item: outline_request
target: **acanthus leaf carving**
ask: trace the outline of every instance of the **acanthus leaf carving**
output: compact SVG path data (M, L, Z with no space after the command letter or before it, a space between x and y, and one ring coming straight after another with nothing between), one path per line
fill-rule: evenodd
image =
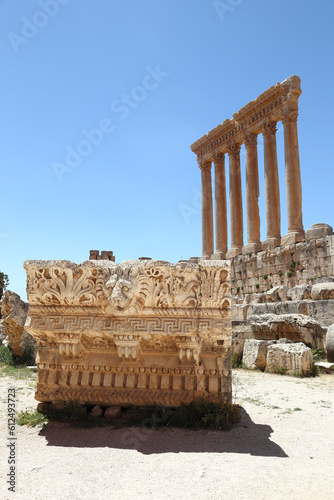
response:
M106 295L104 287L105 279L103 269L77 266L76 268L55 266L41 267L43 266L31 266L26 267L29 279L28 281L27 292L30 304L57 305L68 306L72 305L89 306L97 304L106 299Z

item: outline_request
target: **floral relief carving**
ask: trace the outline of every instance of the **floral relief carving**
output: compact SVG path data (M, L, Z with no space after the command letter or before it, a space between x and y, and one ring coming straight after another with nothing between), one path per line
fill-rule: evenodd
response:
M38 380L36 398L41 401L66 400L76 394L79 400L89 404L93 401L103 404L151 404L158 395L160 401L180 403L204 395L216 399L221 393L226 400L230 400L230 358L231 332L230 325L229 266L205 261L198 264L172 264L161 261L128 261L118 264L106 261L91 261L78 265L65 261L28 261L24 264L27 271L27 288L30 307L25 328L36 338L38 345ZM217 357L222 358L227 376L217 369Z
M56 267L57 266L41 267L33 266L28 268L28 279L27 292L30 303L39 303L45 305L92 305L104 298L105 294L104 288L105 282L103 274L103 270L81 267L72 268Z

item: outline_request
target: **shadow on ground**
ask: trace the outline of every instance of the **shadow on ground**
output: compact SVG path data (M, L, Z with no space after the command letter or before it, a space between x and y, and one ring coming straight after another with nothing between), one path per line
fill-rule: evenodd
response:
M243 410L242 419L239 425L230 431L194 431L171 428L150 429L137 427L116 428L112 427L98 427L90 429L72 428L68 424L51 421L40 431L39 435L45 437L49 446L74 447L82 447L86 448L105 447L129 450L136 450L144 455L166 453L233 453L248 454L256 456L279 457L284 458L288 456L280 447L269 439L273 430L269 425L255 424L245 410Z

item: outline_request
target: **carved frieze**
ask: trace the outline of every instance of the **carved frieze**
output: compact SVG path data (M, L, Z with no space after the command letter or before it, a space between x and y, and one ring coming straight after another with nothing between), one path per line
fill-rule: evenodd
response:
M302 92L300 86L300 77L293 75L286 80L271 87L262 94L234 114L232 120L228 119L213 129L191 145L192 151L197 155L197 159L200 164L207 161L212 161L217 153L225 153L231 141L242 143L244 142L246 133L250 133L257 134L261 133L264 122L273 121L277 122L283 120L283 115L291 111L298 111L298 101L299 97Z
M38 369L38 382L36 396L40 401L67 400L77 394L79 400L88 403L98 400L100 404L153 404L158 394L161 401L181 402L206 394L214 399L221 393L226 400L230 400L230 348L231 344L229 268L225 262L202 261L198 264L191 263L173 264L161 261L126 261L119 264L101 261L87 261L79 265L64 261L28 261L24 264L27 271L27 289L30 306L26 328L36 338L39 348L37 357Z

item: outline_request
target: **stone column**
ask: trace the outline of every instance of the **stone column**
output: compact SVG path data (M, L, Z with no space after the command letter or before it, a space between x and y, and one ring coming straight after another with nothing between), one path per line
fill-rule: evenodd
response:
M305 238L305 234L303 226L302 211L302 193L300 167L298 139L297 126L298 111L294 110L284 114L282 119L284 128L285 169L286 192L287 204L288 234L282 238L282 244L290 244L298 242Z
M198 162L201 170L201 174L202 192L201 196L202 200L202 258L210 259L213 253L214 246L213 237L213 216L212 193L211 170L211 161L206 161L202 162Z
M227 212L226 193L225 170L225 155L222 153L218 153L214 156L215 174L215 228L216 250L214 256L215 259L225 259L227 250Z
M265 186L266 225L267 233L267 238L262 244L262 249L272 249L280 245L281 241L280 224L280 196L279 187L278 164L277 157L276 134L276 122L268 122L263 125L264 156Z
M257 134L250 133L245 135L246 161L246 189L247 223L247 245L243 249L243 254L259 251L261 249L260 236L260 220L258 200L259 196L258 158L257 151Z
M230 209L231 243L231 247L225 256L230 259L242 253L243 239L243 222L242 199L241 174L240 169L240 144L232 143L226 148L229 155L229 173L230 195Z

